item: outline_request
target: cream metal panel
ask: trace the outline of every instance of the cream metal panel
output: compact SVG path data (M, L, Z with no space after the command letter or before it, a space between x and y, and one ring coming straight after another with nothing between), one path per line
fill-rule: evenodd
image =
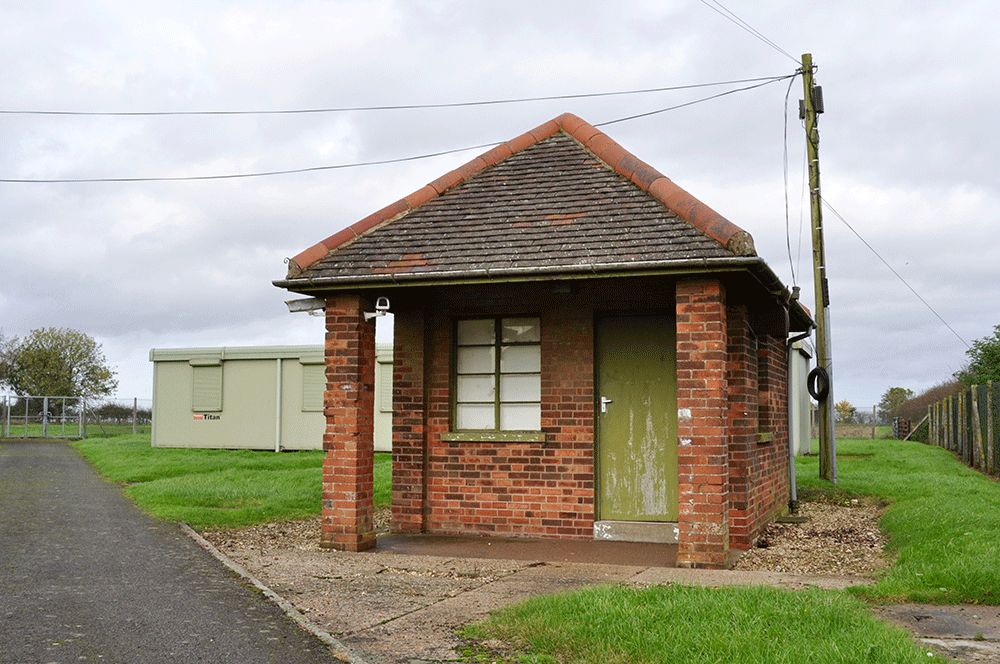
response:
M305 353L295 358L287 358L282 361L282 389L281 420L282 424L281 447L288 450L303 449L322 449L322 439L326 424L322 406L324 384L306 379L307 374L325 366L321 347L318 353ZM317 401L316 394L306 394L310 391L318 391L319 409L312 409L311 405Z
M812 426L812 402L807 390L807 380L811 367L811 361L813 354L812 345L806 340L794 342L790 355L789 379L790 425L791 442L795 455L811 454Z
M392 448L392 395L393 351L392 344L377 344L376 351L374 432L374 450L380 452L390 452Z
M279 450L322 449L322 438L326 425L322 407L324 379L316 377L325 367L323 346L299 346L154 349L149 352L154 365L153 447L176 447ZM392 409L392 344L377 344L375 412L375 450L391 451ZM221 368L222 397L221 410L195 410L195 368L216 367Z

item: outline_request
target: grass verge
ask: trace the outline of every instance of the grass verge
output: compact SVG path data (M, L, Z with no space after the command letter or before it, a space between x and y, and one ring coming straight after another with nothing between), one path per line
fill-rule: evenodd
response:
M241 527L269 521L281 521L318 515L321 507L323 451L315 450L278 453L255 450L217 450L174 448L152 448L149 434L80 441L72 443L100 473L112 481L126 484L126 492L142 509L160 518L185 522L195 528ZM389 504L391 492L391 465L390 454L376 454L375 473L375 507Z
M904 631L871 617L863 600L1000 604L1000 572L992 563L1000 553L1000 484L962 465L948 451L914 442L838 439L838 485L819 479L817 457L797 458L796 465L800 499L845 502L862 495L878 497L890 504L880 525L889 533L894 566L880 575L874 586L835 592L814 590L794 592L770 588L706 588L672 586L638 589L608 587L537 598L497 611L489 620L466 628L465 635L473 640L498 639L518 649L507 661L538 663L599 661L604 663L693 661L738 664L745 662L911 662L944 661L933 654L917 647ZM468 653L467 662L496 659L481 646Z
M514 645L520 652L509 661L541 663L560 662L600 662L604 664L688 662L736 664L750 663L809 664L837 662L907 663L944 661L916 646L904 631L870 616L864 603L841 592L812 590L795 592L765 587L734 587L712 588L671 585L639 589L611 586L588 589L569 594L538 597L497 611L489 620L466 628L465 636L474 639L498 639ZM476 661L478 655L468 652L466 661Z
M818 458L810 457L796 459L796 467L800 499L840 500L859 495L877 496L890 504L880 524L890 537L889 552L895 559L894 565L879 576L876 585L852 590L865 598L877 601L953 604L969 603L1000 604L1000 568L993 563L1000 555L1000 483L966 467L948 451L916 442L889 440L838 440L838 485L818 478Z

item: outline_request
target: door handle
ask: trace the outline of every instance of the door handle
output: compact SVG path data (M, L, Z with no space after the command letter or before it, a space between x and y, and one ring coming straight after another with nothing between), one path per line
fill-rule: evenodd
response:
M607 405L613 402L612 399L602 396L600 399L601 412L602 414L607 412Z

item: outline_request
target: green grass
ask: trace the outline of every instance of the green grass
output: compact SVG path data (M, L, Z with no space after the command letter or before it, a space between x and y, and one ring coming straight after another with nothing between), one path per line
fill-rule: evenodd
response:
M818 478L818 458L810 457L795 460L800 499L843 499L855 495L877 496L890 504L880 524L889 536L889 551L896 563L880 576L875 586L855 591L866 597L880 601L904 601L951 604L966 603L1000 604L1000 487L999 483L966 467L945 450L915 442L888 440L837 440L839 484L835 485Z
M896 562L870 587L835 592L814 590L794 592L769 588L705 588L670 586L640 590L608 587L537 598L495 612L488 621L466 628L465 635L473 640L496 639L512 644L516 651L503 661L537 663L568 662L722 662L729 664L756 662L922 662L943 660L915 646L903 631L870 616L865 601L1000 604L1000 484L964 466L945 450L914 442L838 439L838 485L818 479L818 457L796 459L800 499L845 502L859 496L876 496L889 504L881 524L890 536L889 552ZM466 661L494 661L497 656L481 645L472 645Z
M132 432L133 427L131 423L87 423L86 428L86 438L108 438L129 435L133 435ZM146 422L144 423L138 423L136 427L137 434L149 434L151 430L151 423Z
M309 517L319 514L321 505L323 451L316 450L278 453L254 450L217 450L174 448L152 448L149 434L79 441L72 443L100 473L112 481L127 484L126 492L142 509L160 518L185 522L195 528L239 527L265 522ZM388 505L391 495L391 462L389 454L376 454L375 475L375 506Z
M6 430L10 438L43 438L43 423L32 421L25 424L23 420L19 422L12 420ZM80 431L79 422L75 420L63 422L49 422L47 429L48 437L57 438L78 438ZM0 437L5 432L4 427L0 427Z
M128 435L132 435L132 423L105 423L101 424L87 423L85 429L86 438L107 438ZM13 438L43 438L43 427L42 423L31 421L26 426L23 421L19 422L11 421L9 428L9 435ZM78 420L63 422L50 422L47 429L48 437L78 439L80 435L80 428ZM150 434L151 424L147 422L136 425L137 433ZM0 434L4 433L0 429Z
M914 644L903 630L871 617L864 603L842 592L812 590L795 592L765 587L734 587L712 588L672 585L638 589L614 586L592 588L568 594L541 596L498 610L488 620L466 628L463 635L473 639L499 639L519 649L510 661L543 663L558 662L600 662L604 664L630 664L692 662L707 664L775 663L780 664L824 664L836 662L887 663L943 662ZM487 653L467 653L467 661L481 660Z

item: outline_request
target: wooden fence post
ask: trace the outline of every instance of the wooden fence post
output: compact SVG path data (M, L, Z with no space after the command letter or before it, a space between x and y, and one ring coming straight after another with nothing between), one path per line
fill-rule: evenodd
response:
M994 421L993 390L994 385L991 380L987 385L987 411L986 415L987 419L987 436L987 472L991 475L995 475L997 471L996 464Z
M972 457L971 462L972 467L985 472L986 461L983 448L982 431L978 402L978 386L974 385L970 388L969 411L969 422L974 431L970 431L970 444Z
M953 434L953 419L952 414L954 401L956 397L954 395L948 397L945 403L946 416L947 418L945 435L947 443L946 449L953 452L956 452L955 437Z

